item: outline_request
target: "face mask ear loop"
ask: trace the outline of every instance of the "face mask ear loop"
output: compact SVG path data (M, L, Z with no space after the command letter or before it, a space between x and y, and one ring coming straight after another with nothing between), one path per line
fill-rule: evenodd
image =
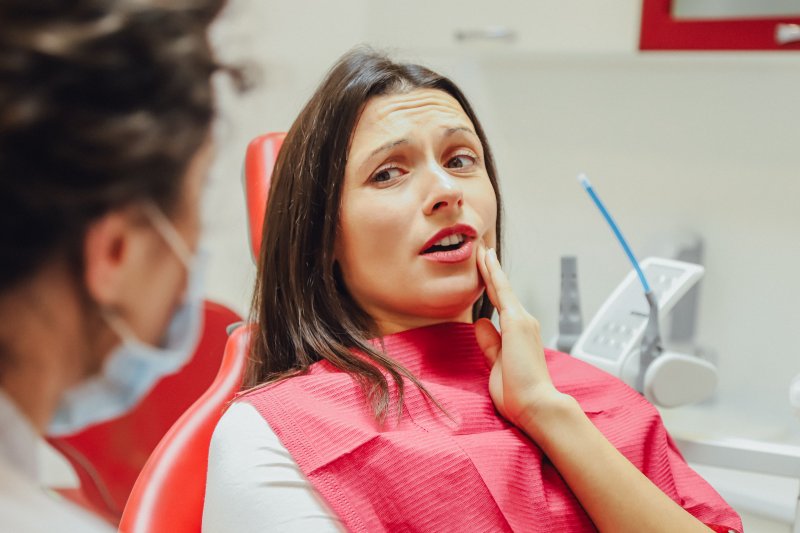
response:
M104 309L100 309L101 316L114 333L118 336L123 343L128 342L137 338L135 334L125 321L115 312L106 308Z
M152 201L144 202L143 208L145 214L168 245L188 270L191 270L192 260L194 255L189 248L184 239L179 233L172 222L168 218L159 207L155 205Z

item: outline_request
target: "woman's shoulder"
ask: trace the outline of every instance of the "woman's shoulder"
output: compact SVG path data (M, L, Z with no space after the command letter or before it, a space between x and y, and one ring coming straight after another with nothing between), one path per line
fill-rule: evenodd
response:
M237 401L222 415L212 437L209 453L203 523L203 532L228 531L261 531L268 529L291 531L341 531L341 524L321 499L271 427L253 406L245 402Z
M236 401L230 405L222 415L217 423L212 436L209 450L210 458L209 465L213 464L228 473L240 470L248 466L243 464L241 460L248 460L258 457L257 450L278 449L282 448L280 441L268 423L252 405L243 401ZM224 466L220 465L230 461L234 462Z
M237 400L230 405L221 416L214 431L212 442L230 442L236 444L242 444L241 436L245 440L255 438L268 440L274 436L268 425L258 412L249 402Z

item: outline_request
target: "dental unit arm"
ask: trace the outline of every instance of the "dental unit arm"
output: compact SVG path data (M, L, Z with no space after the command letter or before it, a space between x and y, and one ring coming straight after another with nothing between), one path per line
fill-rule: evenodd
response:
M585 175L581 175L578 179L606 220L623 248L634 268L607 300L572 347L571 354L620 378L641 393L654 404L663 407L675 407L704 400L716 389L717 373L715 365L698 357L664 350L662 344L658 317L667 315L679 300L701 279L704 273L703 267L689 263L658 258L648 258L640 265L617 226ZM655 280L655 285L651 286L648 280Z

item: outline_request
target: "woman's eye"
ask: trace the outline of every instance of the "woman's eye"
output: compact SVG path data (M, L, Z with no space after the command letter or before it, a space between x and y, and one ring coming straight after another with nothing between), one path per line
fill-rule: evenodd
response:
M395 167L388 167L390 168L385 168L378 171L372 176L371 181L379 183L387 182L395 178L400 176L402 173L402 169Z
M474 165L476 162L476 158L470 155L466 154L460 154L455 156L448 160L445 166L447 168L452 168L456 169L465 168Z

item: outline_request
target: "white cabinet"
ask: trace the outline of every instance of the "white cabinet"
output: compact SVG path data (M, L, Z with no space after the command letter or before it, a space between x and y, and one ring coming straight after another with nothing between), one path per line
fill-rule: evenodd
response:
M631 53L638 48L638 35L642 0L616 0L612 1L586 0L496 0L492 2L475 0L374 0L367 3L367 35L369 43L381 47L415 52L456 52L460 50L502 50L543 53Z

